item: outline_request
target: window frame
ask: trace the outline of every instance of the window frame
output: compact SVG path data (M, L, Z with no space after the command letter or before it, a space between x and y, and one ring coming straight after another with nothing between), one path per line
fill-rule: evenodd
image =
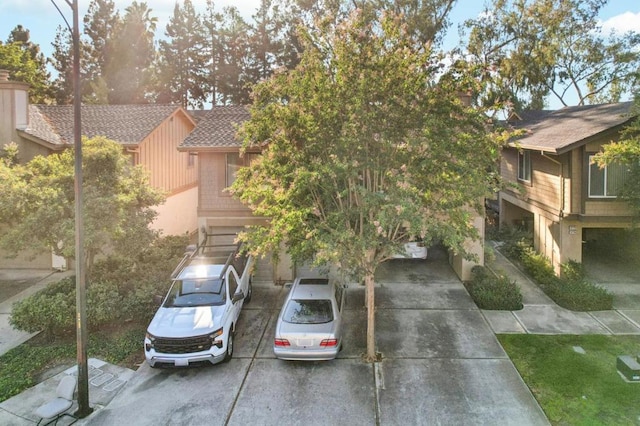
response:
M517 179L522 182L531 183L532 179L532 173L531 152L527 150L519 150L518 153L518 160Z
M250 165L259 154L260 153L251 152L245 153L241 157L239 152L230 152L225 154L225 184L227 188L232 185L236 178L235 173L241 168ZM237 162L230 164L229 160L232 156L236 158ZM231 171L230 166L236 167Z
M603 169L597 166L593 160L596 155L595 153L591 153L587 155L587 198L594 199L609 200L618 198L618 194L612 195L608 195L608 177L609 165L605 165ZM592 193L592 173L594 164L602 174L602 195ZM627 171L625 171L623 179L621 185L624 185L624 180L626 176ZM616 192L623 188L622 186L615 188Z

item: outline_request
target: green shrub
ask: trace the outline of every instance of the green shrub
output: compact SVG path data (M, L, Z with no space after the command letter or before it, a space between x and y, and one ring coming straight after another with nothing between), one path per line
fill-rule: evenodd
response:
M532 248L528 248L522 252L520 260L525 270L544 292L560 306L575 311L586 311L609 310L613 307L613 295L606 290L586 280L584 269L580 263L573 261L567 262L561 265L561 277L556 276L549 260L544 256L535 252Z
M493 234L492 238L496 241L500 242L500 252L512 260L518 260L521 256L522 251L528 247L532 246L533 241L531 232L514 227L508 226L503 226L500 230Z
M473 277L471 282L464 283L472 298L479 308L489 310L519 310L523 308L522 299L522 295L517 284L504 275L497 276L490 270L482 266L477 266L472 269Z
M17 302L13 306L9 320L11 325L17 329L31 333L41 331L49 336L67 333L75 329L76 306L75 293L75 277L69 277L50 285L27 298Z
M166 237L160 239L134 259L114 255L96 263L87 282L87 322L92 331L109 324L132 320L139 321L149 321L157 307L153 304L153 296L167 292L170 274L181 258L188 241L186 237ZM30 297L15 304L9 322L17 329L29 332L43 331L47 336L67 334L75 330L76 305L75 286L75 278L68 278L57 283L53 283Z
M88 326L92 329L98 329L102 324L107 324L113 321L120 320L123 313L123 301L124 297L120 294L117 284L110 281L99 281L91 284L87 290L87 316Z
M558 279L548 259L543 255L536 252L532 247L528 247L523 249L520 255L520 260L525 270L532 278L535 281L541 285L549 285Z

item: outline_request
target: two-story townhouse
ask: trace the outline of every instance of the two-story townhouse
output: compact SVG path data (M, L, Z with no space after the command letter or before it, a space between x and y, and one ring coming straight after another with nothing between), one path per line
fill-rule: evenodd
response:
M81 105L81 134L88 137L104 136L121 144L124 151L129 154L133 165L141 165L149 171L151 185L163 191L167 195L166 203L157 207L158 215L152 226L166 235L193 234L197 229L196 209L197 203L197 156L188 151L178 151L177 147L195 127L196 123L190 114L179 106L146 104L142 105ZM19 146L19 161L26 162L38 155L47 155L72 147L74 138L73 133L74 119L72 105L30 105L28 101L28 85L9 81L7 71L0 71L0 147L13 141ZM38 256L34 259L29 255L8 259L0 253L0 267L64 267L63 260L46 255Z
M558 274L561 264L571 260L581 262L583 257L583 243L597 236L603 237L607 235L607 230L630 227L631 221L631 212L627 203L617 198L617 192L625 178L626 168L619 165L611 165L601 169L593 160L593 156L602 150L603 146L619 139L620 132L633 118L630 114L631 101L620 103L568 107L555 111L540 111L517 117L511 122L516 128L524 129L525 135L510 143L503 152L501 160L501 176L507 184L499 194L500 225L520 226L532 232L535 250L549 258Z
M197 153L199 166L198 225L200 232L237 232L250 225L266 224L268 219L254 216L251 210L225 190L235 180L235 172L241 167L248 165L259 152L249 152L240 157L241 142L236 137L237 127L250 118L248 108L236 106L215 106L200 119L196 128L179 147L180 151ZM308 265L294 265L286 255L281 253L277 264L273 264L267 259L260 260L256 269L257 279L279 282L292 280L297 273L308 273ZM450 263L455 271L462 280L471 279L471 270L474 265L484 263L484 246L482 241L469 241L465 249L476 256L476 261L467 260L461 255L450 255ZM473 224L478 230L478 235L484 235L484 217L478 216L474 218Z

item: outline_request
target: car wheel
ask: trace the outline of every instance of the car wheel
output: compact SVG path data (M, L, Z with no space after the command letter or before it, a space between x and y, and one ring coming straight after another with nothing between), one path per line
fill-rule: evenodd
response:
M248 303L251 301L252 295L252 281L250 277L248 285L247 294L244 299L244 303Z
M226 348L225 356L223 362L228 362L233 357L234 345L234 333L231 331L228 338Z

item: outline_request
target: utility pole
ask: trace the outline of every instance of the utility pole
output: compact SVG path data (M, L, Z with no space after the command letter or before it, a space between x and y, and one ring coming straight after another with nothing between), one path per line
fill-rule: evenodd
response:
M89 415L93 410L89 405L88 368L87 355L86 304L86 291L84 243L83 208L83 201L82 146L81 123L80 53L79 18L78 0L64 0L72 8L73 18L73 26L71 27L55 2L51 0L72 33L73 55L73 89L74 137L75 181L74 185L75 197L75 259L76 281L76 317L77 353L78 409L74 415L79 418L83 418Z

